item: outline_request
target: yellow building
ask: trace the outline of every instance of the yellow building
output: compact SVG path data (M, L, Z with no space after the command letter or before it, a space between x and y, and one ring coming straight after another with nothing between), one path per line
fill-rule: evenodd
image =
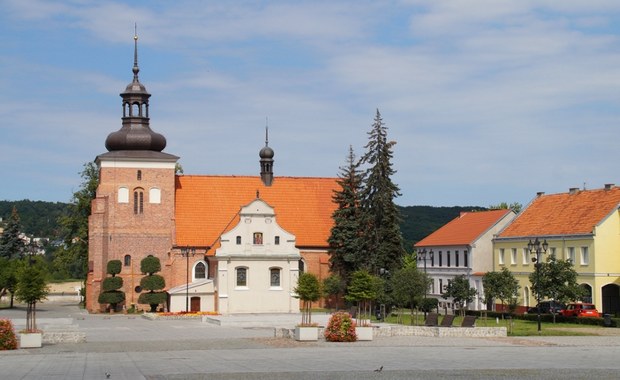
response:
M609 184L602 189L588 190L571 189L568 193L546 195L541 192L494 240L494 270L498 271L505 267L513 273L521 285L521 304L525 309L536 304L528 276L535 268L528 247L528 242L537 238L542 242L546 240L548 247L546 253L542 255L541 262L545 262L548 255L554 255L559 259L566 259L572 262L578 275L578 283L585 289L587 294L581 301L594 303L600 312L614 314L620 312L620 187Z

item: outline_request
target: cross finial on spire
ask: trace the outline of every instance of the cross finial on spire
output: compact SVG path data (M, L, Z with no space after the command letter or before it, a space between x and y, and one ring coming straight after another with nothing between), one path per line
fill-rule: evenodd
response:
M267 147L268 145L268 117L266 117L266 140L265 142Z
M139 70L138 63L138 56L137 43L138 39L137 30L137 23L135 23L134 28L134 65L132 70L134 74L134 82L138 82L138 74Z

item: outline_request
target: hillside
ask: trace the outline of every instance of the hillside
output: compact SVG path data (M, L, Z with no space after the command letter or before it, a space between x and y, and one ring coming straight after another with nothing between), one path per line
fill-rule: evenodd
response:
M58 217L68 209L68 203L22 200L20 201L0 201L0 216L5 222L10 217L13 206L17 207L23 228L27 234L42 237L54 238L58 236ZM435 207L431 206L410 206L404 207L398 206L403 218L401 229L405 243L405 249L410 253L414 244L454 218L464 211L481 210L486 208L474 206Z

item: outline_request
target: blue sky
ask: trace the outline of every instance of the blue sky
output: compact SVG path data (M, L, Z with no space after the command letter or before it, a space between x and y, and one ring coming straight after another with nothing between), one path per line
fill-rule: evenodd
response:
M393 163L397 173L393 179L401 188L400 205L488 205L504 202L528 203L538 191L557 194L573 187L600 188L607 183L619 184L618 153L620 114L620 1L612 0L299 1L104 1L2 0L0 4L0 199L67 201L80 186L82 165L105 151L105 136L121 128L121 100L118 95L132 79L134 22L138 24L140 79L150 93L151 128L167 137L166 152L180 156L185 174L259 175L258 151L264 144L265 118L269 119L270 145L275 151L275 176L335 176L345 161L349 145L361 156L377 107L388 128L389 139L396 141Z

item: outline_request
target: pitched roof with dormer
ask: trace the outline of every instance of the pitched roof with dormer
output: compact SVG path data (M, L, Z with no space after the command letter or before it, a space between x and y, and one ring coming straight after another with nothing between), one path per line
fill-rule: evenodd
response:
M593 233L595 227L620 206L620 188L610 186L604 189L588 190L580 190L574 189L567 193L544 195L537 196L523 212L503 231L499 234L499 238L507 238L539 236L583 235Z
M502 209L486 211L465 212L414 245L416 247L447 246L461 246L473 244L478 238L504 218L508 214L512 213L512 210Z
M177 246L212 246L210 253L219 245L218 239L220 235L234 227L239 221L238 211L258 197L274 208L278 225L296 236L296 246L302 248L327 248L327 242L333 222L332 215L337 206L332 200L333 193L338 187L336 178L286 177L277 177L270 186L265 186L259 176L191 176L185 175L176 177L175 214Z

